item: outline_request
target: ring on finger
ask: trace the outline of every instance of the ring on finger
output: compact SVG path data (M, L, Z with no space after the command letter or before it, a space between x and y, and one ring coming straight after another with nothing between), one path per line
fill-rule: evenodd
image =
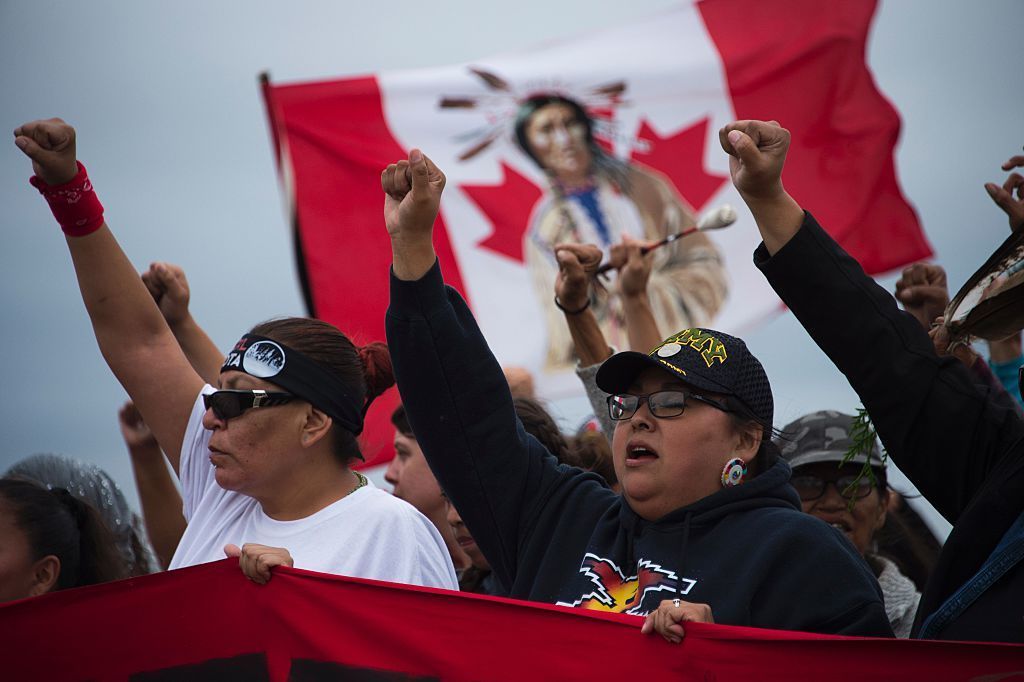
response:
M672 601L674 607L679 608L681 605L681 600L677 598Z

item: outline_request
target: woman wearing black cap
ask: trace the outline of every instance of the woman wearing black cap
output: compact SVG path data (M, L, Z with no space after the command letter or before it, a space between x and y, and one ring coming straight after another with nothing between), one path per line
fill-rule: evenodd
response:
M679 621L696 620L829 633L891 636L878 586L865 563L837 531L799 511L799 499L788 484L789 469L770 442L773 398L763 368L739 339L708 329L689 329L669 338L649 355L623 352L606 361L597 382L612 395L608 411L617 422L612 453L623 494L615 494L595 475L560 464L517 421L504 377L461 296L444 286L430 238L445 180L443 174L416 149L408 157L384 170L385 217L393 248L393 280L386 330L408 418L436 475L511 597L649 616L644 628L677 642L683 634Z
M259 583L268 580L271 566L285 564L313 570L451 588L456 586L454 571L437 530L413 508L379 490L347 465L360 455L357 440L365 412L373 398L392 383L386 348L380 343L359 350L335 327L315 320L288 318L260 324L237 343L221 369L218 389L205 384L188 363L151 296L105 224L102 209L83 167L76 161L74 129L58 119L29 123L15 130L15 143L34 162L32 183L46 197L66 236L82 293L103 356L144 417L181 479L187 526L170 568L217 560L225 555L239 556L244 572Z

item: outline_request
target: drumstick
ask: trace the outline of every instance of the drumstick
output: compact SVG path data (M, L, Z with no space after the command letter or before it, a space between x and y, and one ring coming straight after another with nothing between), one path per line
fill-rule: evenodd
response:
M641 255L646 255L652 251L686 236L694 233L724 228L734 223L737 217L735 212L730 205L726 204L702 215L697 224L681 231L667 236L652 244L642 247L640 251ZM595 271L595 275L600 275L614 268L611 263L605 263Z

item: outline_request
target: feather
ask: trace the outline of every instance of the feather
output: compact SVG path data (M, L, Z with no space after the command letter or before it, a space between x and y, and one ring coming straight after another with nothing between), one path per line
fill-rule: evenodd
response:
M465 151L458 156L458 161L467 161L486 149L499 137L501 133L500 129L492 132L483 140Z
M594 94L612 98L616 98L624 93L627 88L625 81L619 81L592 88L590 92Z
M441 99L439 106L442 108L460 108L469 109L476 108L477 104L477 99L470 97L445 97Z
M484 81L490 88L507 92L512 90L507 81L496 75L478 68L470 67L470 72L474 74Z
M973 336L988 340L998 340L1020 331L1024 326L1024 232L1019 232L1011 235L968 280L949 304L945 312L945 323L954 341Z

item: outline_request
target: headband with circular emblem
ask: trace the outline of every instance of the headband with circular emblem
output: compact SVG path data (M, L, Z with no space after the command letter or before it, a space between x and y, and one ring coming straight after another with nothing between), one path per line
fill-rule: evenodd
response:
M362 431L364 406L356 397L355 390L303 354L267 337L247 333L239 341L225 359L220 371L235 370L269 381L300 398L307 401L330 416L338 423L357 436Z

